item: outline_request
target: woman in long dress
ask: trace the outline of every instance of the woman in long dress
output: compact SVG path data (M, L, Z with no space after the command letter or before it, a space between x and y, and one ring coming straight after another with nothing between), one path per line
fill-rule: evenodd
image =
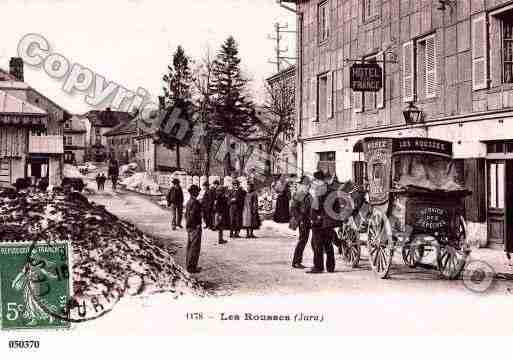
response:
M245 228L247 232L247 238L256 238L253 232L254 229L259 229L261 224L258 209L258 196L253 183L248 183L248 191L244 199L244 205L242 222L243 228Z

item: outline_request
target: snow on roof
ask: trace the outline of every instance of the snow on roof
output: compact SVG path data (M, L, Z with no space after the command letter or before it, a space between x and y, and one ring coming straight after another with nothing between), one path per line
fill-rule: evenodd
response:
M21 114L28 114L47 115L46 111L43 110L31 104L16 97L10 95L5 92L0 90L0 113Z

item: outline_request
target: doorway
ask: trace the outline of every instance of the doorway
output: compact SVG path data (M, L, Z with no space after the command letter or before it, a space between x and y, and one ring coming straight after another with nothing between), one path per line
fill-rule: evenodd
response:
M487 160L487 214L488 240L490 245L502 247L506 246L510 247L513 243L513 160L510 159Z

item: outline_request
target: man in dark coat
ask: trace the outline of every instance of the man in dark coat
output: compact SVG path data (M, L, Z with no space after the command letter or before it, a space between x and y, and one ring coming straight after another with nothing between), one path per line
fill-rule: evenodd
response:
M171 222L172 230L176 230L176 227L183 228L181 225L183 209L183 203L184 199L183 192L180 186L180 181L175 178L172 182L172 186L169 191L167 197L168 206L171 208Z
M228 201L225 193L225 189L223 186L219 186L219 181L215 180L213 184L216 188L215 197L213 208L214 212L214 229L218 231L218 244L224 244L228 242L223 239L223 230L229 228L229 214Z
M119 175L119 165L117 161L118 160L112 160L109 165L108 173L108 177L111 179L112 183L112 188L115 192L116 188Z
M205 223L205 228L211 229L213 226L214 213L213 208L217 187L214 183L211 189L207 180L203 184L203 189L204 193L201 201L202 209L203 219Z
M193 185L189 188L190 198L188 202L187 202L185 214L186 223L186 227L188 238L186 253L186 268L189 273L198 273L202 269L197 266L198 264L201 246L202 226L201 203L197 200L200 190L197 185Z
M312 205L310 210L312 226L312 247L314 254L314 267L307 273L322 273L324 270L324 254L326 254L326 268L328 272L334 272L335 268L335 258L333 245L336 235L334 228L340 224L326 212L324 204L328 194L328 187L324 181L324 174L319 171L314 174L314 181L310 192L316 194L312 196Z
M242 227L242 216L244 205L244 200L247 192L240 188L240 182L236 179L232 183L232 188L228 195L229 210L230 222L230 237L239 238L239 234Z
M297 184L297 190L294 194L291 205L291 211L292 219L289 226L294 230L297 228L299 229L299 239L295 248L292 264L292 268L303 269L306 267L302 264L304 250L308 241L311 228L310 212L311 210L311 196L308 192L309 186L309 182L308 177L304 176Z

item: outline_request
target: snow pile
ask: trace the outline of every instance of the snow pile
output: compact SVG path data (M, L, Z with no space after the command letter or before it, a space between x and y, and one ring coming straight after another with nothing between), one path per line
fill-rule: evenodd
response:
M128 294L146 294L163 291L169 291L177 294L206 295L200 284L175 263L170 253L162 246L129 223L119 219L101 206L89 203L86 198L75 192L69 194L44 192L20 193L0 191L0 241L33 241L39 232L41 242L64 241L71 241L72 253L73 295L76 300L91 298L104 292L117 293L122 297Z
M150 195L162 195L161 191L159 186L148 173L144 172L137 172L131 176L124 179L119 183L127 188L126 189L140 193Z
M127 177L131 176L136 173L136 170L138 167L137 163L131 163L124 165L120 166L119 171L120 176L123 177Z
M80 173L79 168L70 164L64 164L63 173L63 177L72 178L80 178L84 179L87 177Z

